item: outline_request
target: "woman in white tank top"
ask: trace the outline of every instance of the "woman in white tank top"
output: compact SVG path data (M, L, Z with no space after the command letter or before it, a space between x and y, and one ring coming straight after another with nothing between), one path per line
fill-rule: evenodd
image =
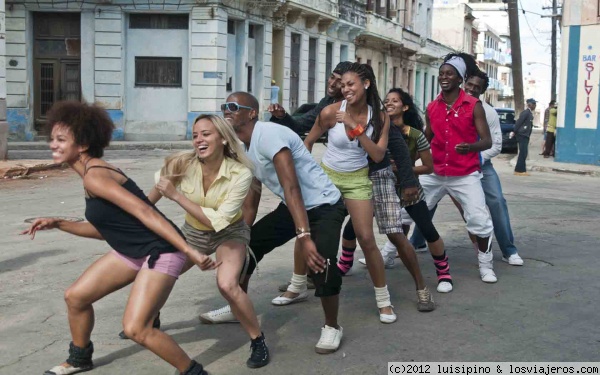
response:
M305 145L311 151L315 141L328 131L328 147L322 161L322 167L343 195L346 207L352 219L357 239L367 259L368 270L374 284L377 304L381 323L391 323L397 320L392 308L386 281L383 261L376 244L373 229L372 184L368 176L368 157L377 162L383 161L387 148L389 128L389 119L381 110L382 103L377 90L375 78L371 68L363 64L354 63L342 77L341 86L344 102L331 104L323 110L305 141Z

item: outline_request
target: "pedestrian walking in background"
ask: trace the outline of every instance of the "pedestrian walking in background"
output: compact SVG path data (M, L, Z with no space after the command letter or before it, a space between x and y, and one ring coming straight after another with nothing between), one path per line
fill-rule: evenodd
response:
M518 176L529 176L526 166L526 159L528 155L528 147L531 133L533 128L534 112L536 105L536 100L531 98L526 100L527 108L520 113L515 125L514 132L517 138L518 146L518 156L516 165L513 173Z
M95 320L93 304L104 297L128 285L133 283L123 318L123 326L126 335L139 344L147 348L186 375L206 375L203 366L192 360L171 337L153 326L153 322L167 299L186 261L186 256L203 270L211 270L217 268L219 264L190 247L177 227L162 214L148 199L137 185L120 170L102 159L105 148L109 145L114 127L109 115L100 107L72 101L56 103L47 115L47 126L54 163L67 163L82 178L86 199L85 222L71 222L59 219L37 219L23 234L29 234L34 238L38 230L57 229L83 237L105 240L113 249L92 264L65 292L65 296L72 339L69 348L69 357L65 362L46 371L45 375L64 375L87 371L93 368L92 356L94 349L91 336Z

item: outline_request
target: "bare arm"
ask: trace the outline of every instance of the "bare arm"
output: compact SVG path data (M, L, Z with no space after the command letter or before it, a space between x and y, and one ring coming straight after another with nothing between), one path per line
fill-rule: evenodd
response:
M258 179L253 178L251 187L242 206L242 210L243 218L246 224L251 227L255 222L260 201L261 195L262 185Z
M33 240L37 231L42 230L58 229L65 232L82 237L103 240L102 236L92 224L88 222L73 222L64 220L57 218L36 219L29 228L21 232L22 235L29 234Z
M480 152L488 149L492 147L492 141L489 127L486 119L484 109L479 101L475 106L473 114L474 122L478 135L480 139L474 143L468 143L464 142L457 145L455 147L456 152L460 154L466 154L472 152Z
M148 197L149 201L153 204L156 204L162 197L161 193L157 190L155 186L149 191Z
M373 142L366 134L364 131L358 138L359 141L364 150L368 153L369 157L375 162L378 163L382 161L386 155L388 143L390 122L388 114L382 113L383 119L384 120L382 132L380 137L377 143Z
M415 175L431 174L433 171L433 164L432 155L430 149L419 152L419 157L421 160L422 165L413 167L413 171Z
M286 204L294 222L295 228L302 228L308 231L310 230L308 217L306 209L304 205L301 188L296 173L291 151L287 148L283 148L274 156L273 160L279 181L283 189ZM315 272L323 272L325 265L325 259L317 252L316 247L310 236L306 236L296 239L301 243L308 266Z
M124 188L112 178L108 177L105 173L93 170L88 172L84 179L84 186L89 192L97 197L104 199L118 206L125 211L135 217L149 229L163 238L170 243L177 249L185 254L199 266L202 270L215 268L219 265L213 262L210 258L194 250L187 244L185 240L175 229L153 206L149 205Z
M425 137L430 144L434 136L434 134L432 131L429 117L427 112L425 113L426 126L425 133Z

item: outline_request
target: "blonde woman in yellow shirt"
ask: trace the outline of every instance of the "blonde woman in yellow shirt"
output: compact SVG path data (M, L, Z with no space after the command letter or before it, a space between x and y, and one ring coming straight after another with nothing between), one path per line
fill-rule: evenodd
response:
M194 150L175 154L166 158L165 163L160 172L160 179L148 196L149 200L155 203L162 196L166 197L180 205L186 212L185 223L181 229L189 245L207 256L216 252L217 268L217 285L223 297L227 299L235 316L251 338L251 355L247 362L248 367L257 368L269 363L269 353L252 302L239 285L239 279L245 264L247 248L250 238L250 227L243 221L241 208L252 182L252 162L247 158L239 140L228 122L216 115L201 115L195 121L192 134ZM193 263L188 260L183 272L192 267Z

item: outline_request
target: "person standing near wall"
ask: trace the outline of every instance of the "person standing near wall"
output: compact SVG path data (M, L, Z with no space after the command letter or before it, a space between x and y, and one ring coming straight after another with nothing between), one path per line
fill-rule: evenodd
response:
M534 112L536 107L536 103L535 99L531 98L526 100L527 108L519 114L519 116L515 124L514 132L516 135L519 148L517 162L514 171L514 175L521 176L529 176L526 166L526 159L528 155L528 147L531 133L533 128Z
M550 108L549 113L549 118L546 135L544 151L543 154L544 158L555 157L555 147L557 119L557 109L555 105L554 107Z

